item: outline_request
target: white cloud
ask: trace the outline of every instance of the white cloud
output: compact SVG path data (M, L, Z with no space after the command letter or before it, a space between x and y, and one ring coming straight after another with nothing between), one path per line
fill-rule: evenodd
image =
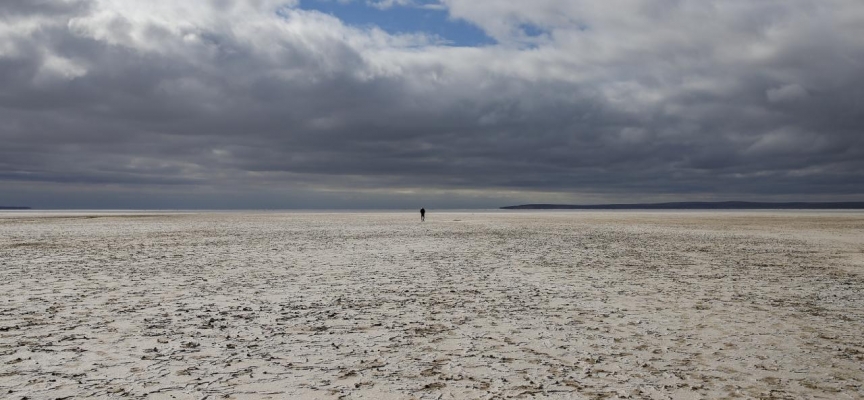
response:
M864 7L858 0L784 1L629 0L610 2L579 0L446 0L418 5L445 7L450 16L477 25L500 43L481 47L447 47L437 38L419 34L394 35L377 28L352 28L333 16L301 9L298 1L206 1L60 0L0 6L0 117L5 122L0 129L0 178L15 175L50 181L123 182L130 184L163 180L226 183L268 175L274 182L306 180L336 190L354 187L406 188L421 178L436 187L534 191L601 190L707 190L727 175L778 169L814 171L829 163L834 174L849 170L845 183L858 178L862 165L860 94L864 75ZM755 181L735 181L744 190L770 190ZM375 1L380 8L415 4L406 0ZM135 172L109 170L105 165L127 165L135 159ZM813 92L821 101L797 109ZM802 145L814 151L795 152Z
M373 7L377 8L381 10L385 10L391 8L395 6L416 6L415 2L412 0L367 0L367 4Z
M44 84L58 79L69 80L84 76L87 72L86 68L69 59L60 57L52 54L46 54L42 64L34 79L34 83L38 85Z

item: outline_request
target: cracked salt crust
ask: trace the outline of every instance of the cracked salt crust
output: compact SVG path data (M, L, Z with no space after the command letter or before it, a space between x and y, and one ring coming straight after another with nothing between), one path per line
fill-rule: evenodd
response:
M422 225L413 213L309 213L69 214L5 213L0 218L0 392L2 398L120 397L157 399L252 398L436 399L441 398L864 398L864 234L864 214L805 212L543 212L539 213L431 213Z

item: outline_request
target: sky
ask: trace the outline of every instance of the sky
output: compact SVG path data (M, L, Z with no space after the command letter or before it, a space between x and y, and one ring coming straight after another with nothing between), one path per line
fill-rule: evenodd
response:
M585 203L717 200L786 201L864 201L864 3L859 0L216 0L3 0L0 4L0 205L42 208L243 209L489 208L524 203Z

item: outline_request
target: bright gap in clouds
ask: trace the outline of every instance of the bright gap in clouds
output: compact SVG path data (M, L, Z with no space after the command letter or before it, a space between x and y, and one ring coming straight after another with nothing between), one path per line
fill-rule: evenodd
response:
M364 0L345 1L341 0L302 0L299 7L306 10L313 10L332 15L348 25L360 27L375 26L391 34L404 34L421 33L440 38L445 45L455 46L472 47L494 44L495 40L486 35L483 30L463 20L450 18L446 9L439 7L438 3L422 2L414 2L404 5L397 1L372 3Z

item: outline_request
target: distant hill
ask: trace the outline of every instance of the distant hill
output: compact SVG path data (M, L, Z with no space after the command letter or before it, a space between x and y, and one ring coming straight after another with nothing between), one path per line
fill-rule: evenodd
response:
M500 209L519 210L564 210L568 209L599 210L675 210L679 209L688 210L741 210L754 209L759 210L782 209L808 209L815 210L838 209L864 209L864 202L758 202L729 201L725 202L680 202L658 203L614 204L575 205L557 204L531 204L502 207Z
M24 207L6 206L0 206L0 210L29 210L32 208L28 207Z

